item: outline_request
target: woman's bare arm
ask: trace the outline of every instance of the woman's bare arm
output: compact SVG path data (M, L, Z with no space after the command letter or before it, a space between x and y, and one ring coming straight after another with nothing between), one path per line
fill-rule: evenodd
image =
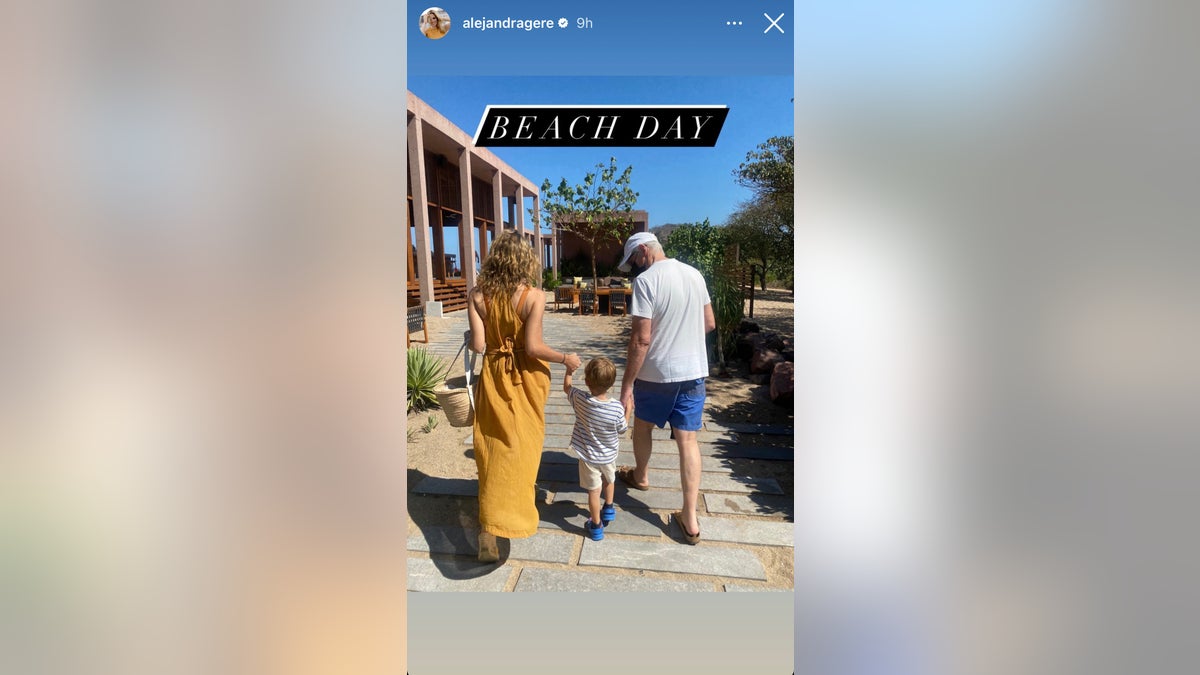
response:
M484 353L486 346L483 318L480 311L486 313L486 308L480 309L484 302L481 294L477 289L472 291L468 299L468 317L471 336L469 349L477 353Z

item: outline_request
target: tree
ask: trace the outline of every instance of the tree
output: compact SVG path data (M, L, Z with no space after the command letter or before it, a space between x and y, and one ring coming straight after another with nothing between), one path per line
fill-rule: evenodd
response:
M622 242L633 233L629 215L639 195L630 188L632 165L620 170L614 157L610 157L610 164L598 163L595 171L585 174L583 182L572 187L564 177L557 187L552 190L549 178L544 181L541 188L544 198L543 210L549 222L556 223L561 231L573 233L591 246L592 278L596 279L596 252L600 244L610 241ZM539 214L533 213L534 221L540 223Z
M704 277L712 301L717 333L716 337L717 359L723 375L728 373L725 353L734 349L736 338L736 331L744 315L744 299L740 285L737 280L736 262L731 255L732 243L727 229L713 226L707 219L699 223L681 225L673 230L664 245L664 252L697 268Z
M792 227L794 208L794 138L790 136L776 136L769 139L747 154L746 159L733 173L737 183L754 191L756 197L776 210L790 238Z
M726 225L728 240L739 245L741 256L744 261L751 263L759 274L762 289L766 291L767 273L772 271L779 277L786 277L793 266L793 243L790 224L783 221L783 215L769 203L759 197L741 205L730 217Z
M663 244L664 252L669 256L680 260L700 270L708 282L725 249L724 233L721 229L710 224L707 218L703 222L677 225Z

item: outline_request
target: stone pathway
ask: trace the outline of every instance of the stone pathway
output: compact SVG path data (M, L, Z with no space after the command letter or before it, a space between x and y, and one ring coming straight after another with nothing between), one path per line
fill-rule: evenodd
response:
M583 537L587 508L586 493L579 488L575 455L568 447L573 415L561 386L562 366L552 365L553 385L547 407L547 432L538 483L539 533L527 539L502 541L500 563L484 565L475 561L477 530L429 525L412 531L407 541L409 591L633 591L791 591L792 575L769 574L768 566L782 554L791 559L793 542L793 498L773 476L792 472L791 428L765 425L708 423L699 435L702 458L700 521L703 540L695 547L682 544L682 533L669 514L681 506L677 451L667 429L654 429L649 491L631 491L619 482L616 489L617 517L599 543ZM619 384L625 345L597 322L610 321L607 317L582 317L546 309L544 330L554 345L570 344L581 354L605 353L617 363ZM409 500L454 500L453 508L476 509L477 482L430 476L419 481L410 492ZM467 326L465 311L444 317L430 338L429 351L447 358L454 357ZM624 438L618 463L633 465L632 442Z

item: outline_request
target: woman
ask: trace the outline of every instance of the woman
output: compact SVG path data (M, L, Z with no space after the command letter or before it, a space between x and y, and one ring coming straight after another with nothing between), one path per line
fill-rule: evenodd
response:
M499 559L496 537L523 538L535 534L539 523L535 486L545 434L544 413L550 386L549 361L577 369L582 363L576 354L559 352L543 343L542 324L545 300L543 292L533 287L542 269L534 251L517 233L507 232L497 237L483 262L477 285L469 295L468 313L472 351L484 353L482 372L475 395L474 450L479 476L479 561L493 562Z
M438 39L444 36L448 31L448 26L444 27L441 24L441 20L435 9L429 9L422 17L424 25L421 30L425 36L432 39Z

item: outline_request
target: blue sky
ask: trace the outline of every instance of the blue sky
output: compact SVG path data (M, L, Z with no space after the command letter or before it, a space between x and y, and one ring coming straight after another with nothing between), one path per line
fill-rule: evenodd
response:
M693 222L706 218L721 224L740 202L750 199L751 193L735 183L732 173L749 151L773 135L793 135L793 78L786 77L421 77L409 75L408 88L472 136L487 104L716 104L729 106L730 112L715 148L496 148L492 150L508 164L538 185L548 177L554 185L564 176L572 185L581 181L584 173L614 155L620 167L633 164L632 185L640 194L636 207L648 211L651 227L666 223Z

